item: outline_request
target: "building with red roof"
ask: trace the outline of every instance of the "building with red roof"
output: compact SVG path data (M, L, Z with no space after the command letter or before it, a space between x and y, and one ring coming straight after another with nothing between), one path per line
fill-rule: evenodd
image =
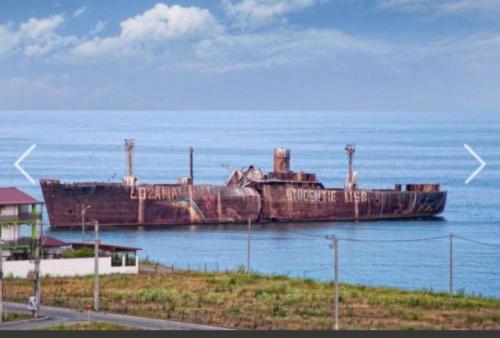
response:
M0 188L0 225L5 224L30 224L36 222L37 218L41 216L41 210L43 202L39 201L33 197L14 187L7 187L5 188Z
M5 275L20 278L28 278L34 269L34 249L38 242L41 246L41 268L40 272L42 276L57 276L66 277L93 274L95 261L93 255L94 243L76 243L66 242L50 236L41 236L39 243L36 238L41 232L41 222L43 202L14 187L2 187L0 191L0 239L3 243L3 269ZM99 243L99 274L128 273L136 274L139 270L138 248ZM20 228L24 224L32 227L31 237L22 237Z
M18 239L20 234L20 230L19 226L23 224L30 225L34 228L37 221L41 219L41 215L43 202L39 201L35 198L14 187L0 187L0 239L8 241L14 241Z
M44 204L39 201L15 187L3 187L5 188L0 187L0 206L23 205L29 205Z

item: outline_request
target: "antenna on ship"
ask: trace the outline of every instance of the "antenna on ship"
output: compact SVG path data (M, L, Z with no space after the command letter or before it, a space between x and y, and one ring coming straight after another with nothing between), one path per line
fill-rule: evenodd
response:
M124 147L126 152L127 152L128 168L128 172L127 176L125 176L123 180L125 185L133 186L137 183L137 179L133 174L133 154L135 147L135 140L133 139L125 139Z
M190 159L190 164L189 173L190 181L191 185L194 184L194 180L193 165L193 155L194 151L192 146L191 145L189 149Z
M356 182L357 176L355 172L353 170L353 156L356 150L356 145L352 144L348 144L345 146L345 150L347 153L349 158L348 169L348 176L346 180L345 186L345 190L352 190L356 188Z
M194 178L193 159L194 150L192 146L190 146L189 149L189 176L187 177L180 177L178 180L178 184L185 185L193 185Z

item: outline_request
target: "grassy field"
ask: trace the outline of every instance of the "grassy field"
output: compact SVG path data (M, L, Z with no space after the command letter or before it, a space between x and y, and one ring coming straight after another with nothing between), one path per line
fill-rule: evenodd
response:
M7 322L11 322L29 319L33 317L31 315L26 313L21 313L9 312L6 314L4 314L4 321Z
M116 275L100 278L101 291L100 295L101 310L110 312L130 314L245 329L314 329L325 330L331 328L332 300L332 284L278 276L246 275L242 273L215 273L175 272L160 274ZM496 300L462 295L451 297L447 294L422 291L415 292L350 285L340 285L340 329L500 329L500 300ZM42 304L76 308L84 310L92 303L93 277L76 278L51 278L42 280ZM24 280L6 280L5 293L9 301L25 302L32 291L32 282Z
M130 328L122 326L107 323L95 322L82 322L80 323L66 324L62 323L59 325L44 328L43 330L59 331L63 330L80 331L86 331L90 330L95 331L115 331L119 330L121 331L126 330L130 330Z

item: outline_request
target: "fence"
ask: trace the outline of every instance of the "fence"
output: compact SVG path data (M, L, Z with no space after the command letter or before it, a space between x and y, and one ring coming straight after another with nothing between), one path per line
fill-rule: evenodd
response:
M309 273L319 271L327 272L333 279L333 296L334 304L332 308L333 328L337 330L340 326L338 319L339 315L338 301L339 297L339 282L341 278L347 282L353 282L348 278L342 278L355 268L344 258L353 252L352 247L343 247L338 243L361 245L368 249L377 244L393 244L400 248L407 248L411 244L442 241L446 241L446 253L432 253L434 257L427 258L430 260L437 257L446 257L446 275L448 292L451 298L455 293L455 278L457 261L456 252L457 243L464 242L489 248L500 254L500 244L472 239L461 235L453 234L415 238L401 238L397 239L383 238L358 238L343 236L319 234L313 231L307 232L287 228L282 229L282 233L288 235L292 234L304 242L306 246L318 248L319 255L314 257L314 265L307 269L300 269L294 270ZM181 266L178 261L174 263L162 259L162 264L150 264L146 269L142 266L141 271L152 273L168 273L188 271L219 272L239 271L248 273L254 272L263 272L262 266L256 263L255 257L266 248L255 249L254 243L259 241L261 236L273 232L253 232L250 222L246 234L242 231L226 230L222 232L225 236L236 236L238 247L227 248L225 243L222 251L229 253L232 265L225 265L217 260L193 262L188 262ZM420 257L416 257L414 265L424 265L425 261ZM102 230L122 232L120 228L106 227ZM207 256L217 251L211 245L206 252ZM404 272L409 276L415 276L415 269ZM234 252L242 253L246 252L245 257L235 257ZM294 261L289 252L285 254L287 261ZM187 257L192 251L183 253L180 257ZM239 266L235 268L234 261L242 262ZM493 285L497 285L498 278L494 277ZM279 262L279 258L273 256L271 260ZM378 286L394 286L386 284L374 284ZM273 224L273 229L279 228L279 224ZM328 246L328 242L332 251L325 250ZM162 257L168 257L166 251ZM375 283L364 283L369 286ZM494 264L489 266L500 267ZM322 260L322 264L316 264ZM499 271L495 270L493 275ZM241 245L244 240L245 245Z
M460 235L454 234L416 238L390 239L379 239L373 238L369 239L346 237L331 235L321 235L287 229L286 232L294 234L305 241L316 240L310 245L326 248L329 242L332 249L335 245L334 239L343 244L338 246L339 254L344 258L349 257L350 261L343 260L339 263L341 267L338 274L351 277L349 270L363 268L363 262L354 266L352 256L355 250L361 251L373 248L377 245L395 245L392 247L379 250L387 257L387 251L407 248L417 243L436 242L436 247L429 248L434 252L423 252L421 257L410 257L414 265L423 266L427 264L439 265L439 280L447 280L446 290L452 295L456 290L455 276L457 272L457 266L456 262L460 263L461 256L456 256L456 247L462 242L483 246L494 250L499 249L498 253L500 254L500 244L486 242L468 238ZM232 271L239 270L249 272L249 265L252 265L252 271L269 273L254 259L263 248L255 249L254 240L260 234L248 232L248 234L233 232L240 242L246 241L245 245L241 245L237 251L231 251L231 260L240 264L229 264L216 260L184 261L183 263L168 261L167 255L161 264L172 269L187 271L214 272ZM331 255L321 249L324 254L311 260L311 264L304 269L298 267L294 269L288 269L284 266L279 270L273 272L277 274L291 275L303 277L309 277L317 272L327 273L331 280L333 265ZM416 267L409 271L402 271L408 276L419 271ZM388 283L378 283L377 286L390 286L400 287L400 285L392 285ZM398 253L394 252L394 265L401 263L395 259ZM293 261L294 257L289 256L286 263ZM458 274L462 273L460 264L458 264ZM432 289L431 285L416 288L425 288ZM473 261L474 257L468 257L468 262ZM368 257L372 262L374 257ZM366 284L373 285L374 283L367 282ZM434 261L439 257L439 262ZM343 279L350 282L349 278ZM278 256L275 261L279 261ZM321 246L322 241L325 245Z

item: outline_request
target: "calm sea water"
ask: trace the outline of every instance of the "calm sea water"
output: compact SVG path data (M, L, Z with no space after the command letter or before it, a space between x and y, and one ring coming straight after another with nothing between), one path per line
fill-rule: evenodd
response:
M493 114L275 112L0 112L0 186L17 186L41 199L40 188L29 183L13 166L14 161L32 144L37 144L36 150L22 164L34 178L58 178L64 181L119 181L126 171L126 160L123 145L123 138L136 138L136 173L143 182L175 182L179 176L188 176L188 146L195 147L195 178L197 182L223 184L228 175L228 168L243 168L253 163L265 170L271 170L273 148L279 146L292 148L292 169L315 172L326 186L342 186L346 172L346 157L342 149L346 143L358 144L355 165L361 187L393 187L393 183L431 182L442 183L449 193L446 210L441 219L429 220L326 223L270 224L252 228L252 270L264 273L276 273L325 280L332 279L332 251L323 235L335 234L342 238L367 239L405 239L442 236L452 233L475 240L500 244L500 117ZM448 240L394 243L374 242L340 242L340 279L345 282L406 288L448 289ZM195 269L230 269L246 264L247 238L245 226L194 226L157 230L107 230L102 233L103 241L143 248L141 255L168 264ZM500 249L455 239L455 287L466 292L500 297ZM479 164L463 147L467 143L478 152L488 164L482 173L468 185L463 183ZM80 231L54 231L45 226L46 233L67 240L81 240Z

